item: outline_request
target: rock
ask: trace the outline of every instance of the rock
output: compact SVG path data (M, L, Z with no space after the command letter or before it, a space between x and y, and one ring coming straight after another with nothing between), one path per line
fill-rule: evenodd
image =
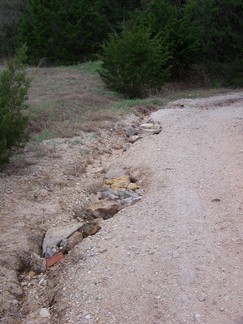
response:
M120 193L120 197L123 201L123 199L131 198L135 199L133 198L138 198L140 195L136 193L132 192L134 191L124 190L126 191L121 191Z
M70 236L80 228L83 224L84 223L78 223L76 224L71 225L67 226L59 226L54 228L48 229L45 235L42 246L42 252L44 256L48 247L51 248L54 246L58 246L60 243L64 238L68 238Z
M125 169L121 168L110 168L107 172L105 176L105 179L112 179L120 177L127 175L127 171Z
M45 253L45 257L46 259L51 257L54 256L55 252L48 246L46 249Z
M83 238L84 238L91 235L95 235L101 228L100 224L97 222L93 222L91 223L87 223L82 226L79 230L80 233L81 231Z
M49 318L50 316L50 314L47 308L41 308L40 313L39 313L42 318Z
M28 273L29 277L33 277L37 274L33 271L31 271Z
M155 124L150 123L146 124L142 124L139 128L139 134L145 135L158 134L161 132L161 126L159 124ZM147 124L147 128L146 126Z
M130 178L129 175L122 175L124 176L119 176L119 177L106 180L106 184L108 185L114 190L126 189L128 186L130 182Z
M144 193L144 190L140 188L138 189L136 189L136 193L138 193L141 197Z
M129 137L128 141L133 144L139 140L142 139L142 136L136 135Z
M62 251L66 251L67 246L68 242L68 239L64 238L66 239L64 239L60 242L59 246Z
M207 299L207 295L203 294L199 296L198 299L201 303L202 302L206 300Z
M134 183L138 182L138 180L136 176L134 176L134 173L133 175L130 171L128 174L130 178L130 180L133 184Z
M30 263L32 271L33 271L38 274L46 271L46 262L45 258L42 258L38 255L34 253L31 256L31 261Z
M136 183L132 183L132 182L128 185L128 189L131 190L135 191L135 190L139 189L139 187Z
M101 199L117 199L114 197L119 197L119 193L116 191L110 188L108 188L103 191L98 193L98 197Z
M140 129L154 129L155 128L155 124L153 123L145 123L140 125Z
M138 131L135 127L128 127L126 130L126 135L130 137L136 135L137 135Z
M52 266L64 259L64 256L62 252L58 252L58 253L53 256L53 257L46 259L46 266L47 268Z
M94 218L101 218L106 219L110 218L116 214L121 208L121 206L118 202L109 200L104 200L97 204L96 204L90 207L90 209L92 212L94 216Z
M128 198L127 198L122 201L123 208L126 207L128 207L136 203L141 200L141 197L134 198L130 197Z
M81 242L82 242L82 241L84 237L82 232L78 231L74 233L68 238L67 243L65 247L65 250L63 251L67 252L71 250L74 246Z

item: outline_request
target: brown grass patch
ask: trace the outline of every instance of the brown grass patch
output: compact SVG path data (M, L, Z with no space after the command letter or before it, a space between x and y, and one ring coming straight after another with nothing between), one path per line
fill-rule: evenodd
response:
M39 134L44 130L48 130L50 137L72 137L82 130L89 131L94 131L98 128L106 127L106 123L99 124L100 121L117 121L118 117L114 113L108 110L120 99L116 95L106 90L105 86L97 73L84 72L78 68L64 68L29 68L29 74L32 79L31 88L29 94L29 103L30 107L29 112L31 116L29 126L30 132L34 134Z

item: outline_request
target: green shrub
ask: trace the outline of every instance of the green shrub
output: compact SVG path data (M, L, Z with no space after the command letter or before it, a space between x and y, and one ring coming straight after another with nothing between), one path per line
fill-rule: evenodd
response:
M22 62L25 58L26 48L21 48L18 52L16 57L10 60L6 68L0 73L0 165L8 162L10 154L12 153L13 148L16 148L24 144L27 139L27 133L26 129L28 120L27 116L23 114L23 111L26 107L27 92L29 87L30 82L26 74L26 72Z
M124 94L130 98L140 97L145 97L151 89L158 89L168 80L169 74L168 60L170 56L168 50L161 45L161 40L157 37L151 37L150 32L143 28L134 28L132 29L126 28L119 34L115 33L111 35L108 41L103 47L103 53L100 58L102 62L102 66L99 71L100 75L107 85L109 87Z
M193 21L183 5L176 5L178 1L166 0L152 0L145 3L145 10L132 13L131 18L132 22L139 26L143 26L150 30L152 36L159 36L162 44L168 48L171 54L169 63L171 66L172 77L177 78L187 70L196 60L199 49L200 36L198 27Z

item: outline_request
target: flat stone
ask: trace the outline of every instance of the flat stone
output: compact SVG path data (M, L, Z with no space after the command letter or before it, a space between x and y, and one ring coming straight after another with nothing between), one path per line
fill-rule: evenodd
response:
M46 252L47 247L53 248L51 247L56 246L58 246L60 242L64 239L69 237L70 236L80 228L83 224L84 223L78 223L76 224L64 226L60 226L49 229L47 231L44 238L42 246L42 250L43 256Z

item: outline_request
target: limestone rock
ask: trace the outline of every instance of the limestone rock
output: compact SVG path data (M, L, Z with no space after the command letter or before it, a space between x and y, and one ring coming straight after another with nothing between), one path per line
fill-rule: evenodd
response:
M131 190L135 191L135 190L139 189L139 186L135 183L131 183L128 185L128 189Z
M52 247L54 246L58 246L62 240L69 237L70 236L80 228L83 224L84 223L78 223L76 224L75 224L67 226L60 226L52 228L47 231L43 241L42 248L43 255L45 255L47 247L53 248Z
M126 189L128 186L130 182L130 178L129 175L125 175L115 178L106 180L106 184L108 185L114 190Z
M65 247L65 248L64 252L69 251L75 246L79 243L82 242L83 238L83 236L82 232L77 231L74 233L68 238L67 243Z
M101 228L100 224L97 222L90 222L92 223L87 223L82 226L79 230L79 233L80 231L83 237L84 238L91 235L95 235Z
M140 125L140 129L154 129L155 128L155 124L153 123L145 123Z
M110 218L116 214L121 208L121 206L118 202L110 200L103 200L103 201L90 207L90 209L92 212L95 218L101 218L106 219Z
M147 124L142 124L139 129L139 134L142 135L148 135L159 134L161 131L161 126L159 124L155 124L149 123Z

